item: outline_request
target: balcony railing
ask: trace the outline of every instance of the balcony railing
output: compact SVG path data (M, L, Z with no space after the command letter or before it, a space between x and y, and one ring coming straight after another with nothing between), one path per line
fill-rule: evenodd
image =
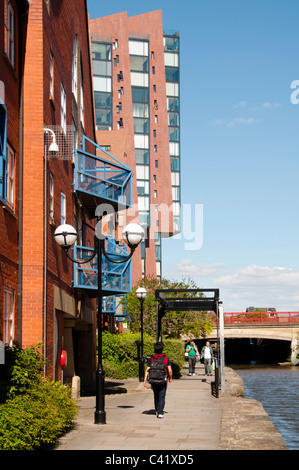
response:
M91 218L95 218L95 210L98 205L103 203L111 207L111 212L122 210L132 205L132 170L104 149L93 142L85 136L83 138L82 149L75 149L74 189ZM97 155L88 152L92 151L94 146Z
M102 262L102 288L104 296L117 295L123 294L131 292L131 259L125 261L128 255L126 245L117 243L112 237L105 240L105 249L110 258L117 260L125 259L123 263L118 264L108 261L103 255ZM97 293L98 274L97 267L97 256L92 261L80 265L74 262L74 287L82 289L91 297L96 297ZM73 248L74 254L74 259L83 260L90 256L93 251L93 248L75 245Z

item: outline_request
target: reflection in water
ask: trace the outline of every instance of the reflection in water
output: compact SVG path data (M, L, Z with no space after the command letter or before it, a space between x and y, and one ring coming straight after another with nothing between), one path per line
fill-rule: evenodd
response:
M245 398L257 399L262 405L278 431L282 436L286 445L291 450L299 450L299 367L285 366L263 366L259 365L249 366L236 366L232 366L242 378L244 382L244 392Z

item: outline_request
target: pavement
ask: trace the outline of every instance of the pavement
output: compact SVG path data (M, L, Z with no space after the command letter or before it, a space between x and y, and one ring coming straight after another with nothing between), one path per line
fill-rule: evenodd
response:
M154 407L153 393L150 386L145 389L138 379L129 379L121 381L106 379L107 393L105 397L106 424L94 424L95 396L83 397L78 399L79 409L77 420L73 428L59 439L54 450L99 450L111 451L120 450L127 451L174 450L178 451L191 450L219 450L219 445L221 422L221 400L212 395L211 386L214 377L204 375L204 365L196 366L196 375L189 377L187 366L184 367L182 377L174 380L167 386L166 401L163 419L156 418Z

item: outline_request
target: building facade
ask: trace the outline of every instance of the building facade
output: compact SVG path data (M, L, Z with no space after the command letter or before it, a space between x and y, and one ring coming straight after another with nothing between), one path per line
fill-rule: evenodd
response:
M159 10L134 17L127 17L126 12L91 20L90 26L96 129L97 142L127 163L134 171L133 207L124 215L126 219L134 218L144 227L147 239L142 243L140 257L133 260L133 283L140 279L138 270L140 263L142 276L162 277L162 238L171 236L180 231L180 145L179 122L180 111L179 80L179 33L163 31L162 12Z
M70 253L74 259L85 260L94 250L95 231L100 222L101 232L106 235L106 249L112 257L125 258L128 253L122 238L122 229L129 222L140 223L145 228L146 238L131 260L114 266L106 259L102 265L104 328L121 332L124 312L119 304L122 297L144 276L161 276L161 239L179 231L180 179L179 122L179 39L177 34L163 32L161 10L131 18L124 13L88 21L87 0L3 0L0 9L0 236L0 340L9 345L16 343L28 347L41 342L46 363L44 374L54 380L70 382L75 375L80 377L83 391L93 386L96 362L97 260L81 265L71 262L54 240L55 229L62 224L74 225L79 237ZM61 350L67 351L67 365L61 366Z

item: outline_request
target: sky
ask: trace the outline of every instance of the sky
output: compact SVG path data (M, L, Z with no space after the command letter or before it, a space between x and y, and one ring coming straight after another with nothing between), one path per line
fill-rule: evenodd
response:
M199 288L219 288L225 312L243 312L248 306L273 307L280 311L299 311L299 157L299 0L184 0L153 0L145 4L136 0L105 2L86 0L91 19L125 11L131 16L162 9L163 28L180 32L181 164L182 230L181 236L162 240L162 271L164 277L179 280L191 276Z

